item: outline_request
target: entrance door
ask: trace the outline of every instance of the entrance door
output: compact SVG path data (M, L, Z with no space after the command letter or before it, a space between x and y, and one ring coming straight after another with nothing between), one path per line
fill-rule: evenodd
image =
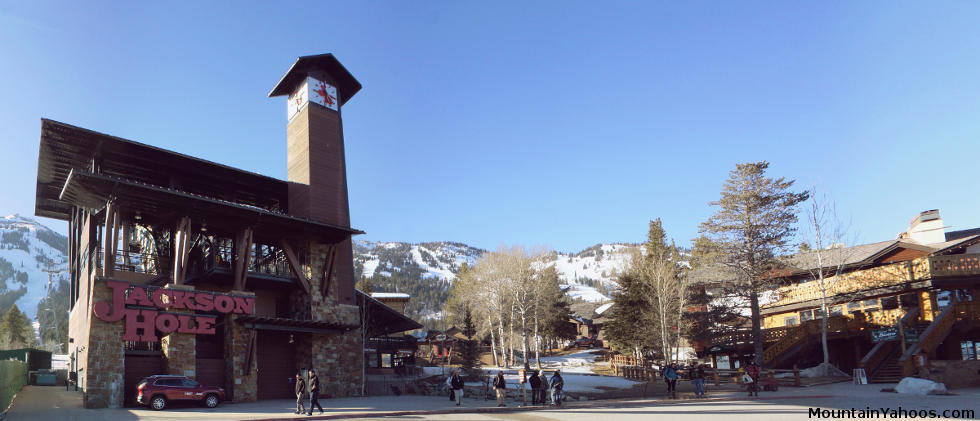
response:
M196 380L200 383L206 386L220 387L228 390L225 384L226 363L224 357L224 339L223 324L218 324L215 328L215 334L211 335L196 335Z
M277 399L294 398L294 385L291 380L295 377L296 369L294 344L289 344L289 332L259 330L257 340L257 357L258 373L257 382L258 387L257 394L259 399Z
M138 394L137 387L140 380L146 377L165 373L162 354L155 355L126 355L124 361L124 406L137 406L136 398Z

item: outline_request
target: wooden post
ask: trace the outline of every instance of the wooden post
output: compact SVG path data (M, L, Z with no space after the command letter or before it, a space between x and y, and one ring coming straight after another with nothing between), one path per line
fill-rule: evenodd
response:
M793 367L794 377L794 386L798 386L797 387L801 386L801 379L800 370L799 370L797 365L795 363Z
M178 221L174 243L175 247L173 271L172 279L175 285L180 285L184 282L188 265L187 260L189 255L189 251L191 230L191 221L189 217L185 216Z
M248 273L248 268L251 248L253 239L253 230L250 228L244 228L237 236L235 243L235 248L233 256L234 278L234 290L244 291Z
M297 281L307 295L311 294L310 280L304 272L292 248L284 238L280 242L280 246L284 251L291 268L297 279Z
M102 242L103 240L103 276L111 278L114 274L116 231L118 227L116 217L118 212L116 204L112 201L108 201L106 206L105 215L105 221Z
M715 386L719 386L720 384L720 376L717 368L715 368L714 371L714 384Z

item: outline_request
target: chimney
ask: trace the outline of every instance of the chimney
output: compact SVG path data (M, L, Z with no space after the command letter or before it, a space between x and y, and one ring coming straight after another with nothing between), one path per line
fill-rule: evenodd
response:
M921 244L931 244L940 243L945 241L945 232L942 219L938 209L934 209L921 212L911 220L909 227L902 237L911 239Z
M342 107L362 86L332 54L299 57L269 94L270 97L288 95L287 108L287 155L289 188L288 197L288 214L349 229L350 223L342 116ZM353 265L350 239L338 245L335 267L338 281L339 301L353 304Z

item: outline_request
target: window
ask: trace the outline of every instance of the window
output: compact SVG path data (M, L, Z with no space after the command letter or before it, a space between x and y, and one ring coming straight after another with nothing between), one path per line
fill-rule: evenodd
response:
M878 300L876 299L871 299L863 301L863 307L865 312L871 312L878 311L879 307L878 306Z
M784 317L784 325L787 326L794 326L798 324L798 318L795 316L787 316L789 317Z
M822 309L814 309L813 311L814 315L814 319L820 319L824 317L824 314Z
M917 295L914 293L910 293L908 294L904 294L900 296L900 304L902 308L915 308L919 307L919 301Z
M378 368L379 364L379 361L378 354L374 352L368 352L366 353L365 354L365 360L367 361L369 369L370 368Z
M382 353L381 356L381 367L385 368L389 368L393 367L392 354L390 353Z
M830 306L830 315L833 316L840 316L843 314L842 311L842 306L840 305Z
M813 319L813 315L811 310L807 310L805 311L801 311L799 314L800 318L800 322L806 322Z
M198 386L197 382L193 380L184 378L186 379L182 379L182 386L184 387L193 388Z
M894 296L886 297L881 298L882 309L885 310L897 309L899 306L898 301L898 297Z
M861 303L857 301L854 301L847 303L847 308L849 313L858 312L862 311L861 310Z
M178 386L176 387L182 386L182 383L181 379L170 378L168 379L161 379L156 381L154 385L161 386Z
M968 341L961 341L961 352L963 360L976 360L980 346L980 342Z

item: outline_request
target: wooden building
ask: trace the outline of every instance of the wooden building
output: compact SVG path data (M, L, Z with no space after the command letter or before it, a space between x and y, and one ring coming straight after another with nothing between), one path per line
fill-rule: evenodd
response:
M980 272L980 229L946 231L937 209L920 213L897 239L848 247L836 245L822 252L829 311L825 315L821 307L822 290L817 275L818 266L815 252L802 252L788 258L777 272L780 284L762 307L765 365L783 368L812 366L822 362L823 356L820 340L822 319L827 318L830 362L847 372L856 368L864 368L872 382L891 382L910 375L934 378L955 385L980 384L980 362L976 361L980 342L980 300ZM715 343L728 356L746 355L751 347L748 332L741 330L717 337ZM946 379L954 370L964 374L955 379Z
M368 311L384 324L374 334L413 329L417 324L380 303L367 299L354 288L351 236L362 232L350 227L341 107L362 88L359 82L330 54L299 57L268 95L288 96L287 151L288 180L276 179L56 121L42 119L38 169L36 215L68 221L70 245L70 351L86 407L118 407L133 400L138 379L151 374L182 374L209 385L221 386L234 401L293 397L290 379L300 369L317 368L327 396L346 396L361 393L363 368L362 321Z

